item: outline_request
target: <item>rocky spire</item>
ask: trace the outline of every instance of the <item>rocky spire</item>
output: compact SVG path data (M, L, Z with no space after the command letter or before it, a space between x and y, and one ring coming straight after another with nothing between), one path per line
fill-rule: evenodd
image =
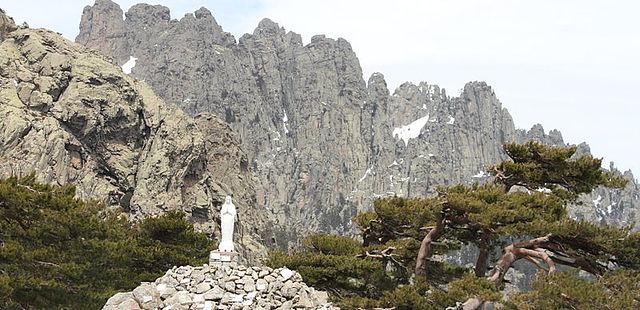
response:
M94 6L86 6L83 11L80 24L80 31L76 39L77 42L90 48L101 52L106 55L113 55L119 62L123 63L129 58L124 56L128 54L128 46L125 39L126 33L126 29L123 18L123 12L119 5L109 0L96 0Z
M6 36L11 32L17 29L17 28L13 19L9 16L5 14L5 11L0 8L0 42L3 41Z
M485 181L487 167L506 158L501 148L503 143L536 139L550 144L565 145L558 130L546 134L540 126L528 132L516 130L511 117L490 86L483 82L469 82L458 96L448 96L445 90L432 83L405 83L390 94L381 74L375 74L365 83L359 61L350 44L345 39L332 39L322 35L312 37L309 44L303 45L300 36L267 19L261 21L253 33L242 36L237 44L223 35L224 31L213 26L205 26L196 22L198 15L206 16L206 12L196 12L194 17L142 27L126 22L128 43L133 54L140 58L132 75L148 82L165 100L178 104L189 113L211 112L223 118L238 134L247 153L250 168L258 177L256 204L274 214L283 227L275 242L286 247L301 234L312 230L344 234L355 232L350 218L359 210L369 209L373 198L397 194L411 196L430 195L435 185ZM629 214L640 204L631 198L622 208ZM119 51L113 48L108 54L120 59ZM595 214L592 208L584 214Z

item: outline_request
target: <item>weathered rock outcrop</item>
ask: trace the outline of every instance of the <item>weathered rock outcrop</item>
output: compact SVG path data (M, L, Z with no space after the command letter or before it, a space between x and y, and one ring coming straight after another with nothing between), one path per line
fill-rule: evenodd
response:
M101 0L85 8L77 41L113 57L120 65L137 58L130 75L146 80L163 99L181 106L188 113L211 112L223 118L240 137L251 168L259 177L257 207L272 211L284 228L275 242L283 246L291 245L302 232L321 231L344 234L352 232L351 218L359 210L369 208L373 198L393 194L414 196L431 194L435 185L486 180L485 168L506 158L501 146L506 142L536 139L552 144L565 145L558 130L546 134L540 125L528 131L516 130L511 118L489 86L482 82L473 82L466 85L458 97L451 97L436 85L405 83L390 95L383 75L376 73L365 84L358 59L346 40L314 36L306 46L298 34L286 31L271 20L263 19L253 33L242 36L237 42L219 26L209 11L203 8L178 20L172 20L167 7L138 4L129 9L123 21L121 8L107 0ZM601 195L602 201L574 209L576 217L595 218L603 211L602 221L618 223L623 217L628 224L639 220L640 214L634 214L640 205L637 183L632 183L626 190L612 192L601 190L585 200L590 201ZM608 213L607 204L613 205Z
M4 40L4 39L8 34L9 32L13 31L17 28L13 19L9 16L7 16L5 12L0 7L0 42Z
M258 310L281 309L340 309L329 304L327 293L310 288L303 282L299 273L285 268L272 269L267 267L248 267L234 263L215 264L196 267L187 266L175 267L152 283L143 283L131 292L119 293L109 299L103 309L108 310L131 309L170 309L174 310L187 309L254 309Z
M182 210L203 230L213 232L218 214L217 208L228 194L234 195L240 219L237 241L241 249L255 254L263 252L264 237L269 235L269 219L255 207L254 177L249 170L247 158L240 148L238 140L226 123L211 115L201 115L194 119L184 114L179 108L164 103L143 83L124 73L104 57L49 31L28 29L13 29L0 46L0 177L35 173L40 181L56 184L76 184L79 198L102 200L109 206L123 207L133 218L152 216L171 210Z

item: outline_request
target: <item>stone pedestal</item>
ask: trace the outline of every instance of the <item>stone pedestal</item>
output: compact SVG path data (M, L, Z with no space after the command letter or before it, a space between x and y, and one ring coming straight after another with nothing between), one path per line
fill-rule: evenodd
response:
M233 263L238 263L239 254L236 252L213 251L212 251L211 250L209 257L209 265L219 264L230 263L235 262Z

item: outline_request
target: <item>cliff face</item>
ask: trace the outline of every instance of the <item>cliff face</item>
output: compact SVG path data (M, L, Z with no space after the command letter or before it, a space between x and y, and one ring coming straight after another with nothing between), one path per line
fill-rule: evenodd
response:
M122 207L134 219L144 216L152 216L171 210L183 210L202 230L214 232L218 209L226 194L233 193L239 210L241 249L256 254L264 252L264 237L269 236L269 219L255 208L254 178L248 167L247 157L240 148L238 140L227 124L212 115L205 114L193 119L174 106L166 104L153 93L148 86L123 73L121 69L101 56L46 30L14 29L2 34L5 38L0 45L0 177L35 173L40 181L56 184L75 183L79 198L100 200L112 207Z
M530 131L516 130L509 114L501 105L491 88L482 82L468 83L458 97L451 97L436 85L405 83L390 95L382 74L373 74L365 84L358 60L347 41L316 36L305 46L298 34L286 31L268 19L263 19L253 33L244 35L237 41L219 26L209 11L203 8L178 20L172 20L167 7L138 4L129 9L123 21L121 8L107 0L100 0L84 9L77 42L113 57L118 64L131 68L131 76L145 80L165 100L180 106L189 114L210 112L224 119L239 136L251 170L258 176L256 204L258 208L272 213L284 228L275 241L285 247L302 232L320 231L344 234L354 231L349 219L358 211L369 208L373 198L394 194L412 196L432 194L434 185L475 182L486 179L485 168L505 158L500 145L507 142L533 139L556 145L565 145L559 131L545 133L541 126L535 126ZM633 223L640 217L632 211L640 206L637 186L633 181L627 189L619 191L600 190L584 199L587 203L573 209L576 216L609 222ZM602 196L598 204L592 201Z

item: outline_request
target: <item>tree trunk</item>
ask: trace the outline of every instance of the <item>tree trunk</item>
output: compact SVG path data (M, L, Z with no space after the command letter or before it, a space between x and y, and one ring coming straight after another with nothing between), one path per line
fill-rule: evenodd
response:
M481 277L485 276L487 267L487 262L489 255L489 241L491 237L490 233L485 231L481 237L479 244L479 252L477 260L475 266L475 274L477 277Z
M431 229L427 235L424 238L421 243L420 249L419 249L416 261L415 272L416 276L426 276L426 267L428 258L432 255L432 242L436 240L442 233L444 229L444 222L445 220L444 215L437 223L435 227Z
M554 262L544 249L537 248L537 246L549 242L550 235L547 236L538 238L523 242L514 243L504 248L504 253L497 262L487 279L488 279L498 285L500 284L504 276L513 263L521 258L542 259L549 267L548 272L552 273L556 271L556 266ZM485 302L478 298L471 298L461 305L463 310L474 310L481 309Z
M515 261L528 256L543 259L549 267L549 273L555 272L555 264L545 252L529 249L531 247L536 247L536 246L549 241L549 235L522 242L514 243L504 248L504 253L494 267L488 278L491 281L499 285L502 280L504 275Z

